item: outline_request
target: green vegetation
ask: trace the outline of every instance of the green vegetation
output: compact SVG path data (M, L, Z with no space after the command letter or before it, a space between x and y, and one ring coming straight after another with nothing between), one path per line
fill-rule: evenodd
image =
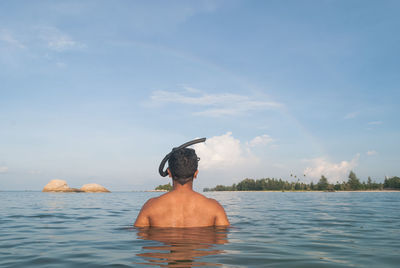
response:
M157 186L155 189L155 190L159 190L170 191L172 190L172 186L169 182L168 184L162 185Z
M348 183L349 186L351 190L359 190L363 187L362 186L359 180L356 175L353 171L350 171L350 173L348 177L349 178Z
M264 178L255 180L248 178L245 179L236 184L230 186L218 185L213 188L205 188L202 190L206 192L209 191L346 191L369 190L400 190L400 177L385 178L384 183L378 183L373 181L369 176L367 182L360 182L360 180L352 170L348 177L348 181L339 182L338 180L335 184L329 183L328 179L323 174L317 184L311 183L304 183L299 180L293 182L285 181L281 179L269 178ZM293 177L292 173L290 177Z
M323 175L322 175L320 180L319 181L317 185L317 189L321 191L325 191L328 190L329 184L327 178Z
M400 189L400 178L396 176L394 177L393 177L389 179L386 178L384 181L384 188L389 189Z

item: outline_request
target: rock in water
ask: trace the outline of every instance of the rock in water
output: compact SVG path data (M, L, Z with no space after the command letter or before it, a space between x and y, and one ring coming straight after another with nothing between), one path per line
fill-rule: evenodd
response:
M90 183L92 184L86 184L81 187L80 190L84 192L110 192L109 190L104 187L100 185L95 183Z
M51 180L43 189L42 191L45 192L80 192L80 190L79 189L71 188L67 185L66 181L57 179L53 180Z

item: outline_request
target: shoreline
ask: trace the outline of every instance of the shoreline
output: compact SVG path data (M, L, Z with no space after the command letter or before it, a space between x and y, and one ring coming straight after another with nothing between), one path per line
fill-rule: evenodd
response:
M252 190L248 191L200 191L204 193L209 192L311 192L309 193L314 192L318 193L325 192L330 192L328 191L314 191L294 190L283 190L285 191L279 190ZM400 190L357 190L355 191L332 191L332 193L335 192L341 193L344 192L357 192L361 193L376 192L400 192ZM112 191L115 192L169 192L166 190L121 190L119 191ZM0 190L0 192L42 192L42 190Z
M400 192L400 190L364 190L346 191L313 191L295 190L283 190L285 191L279 190L258 190L260 191L255 190L252 190L248 191L203 191L203 193L208 192L308 192L313 193L311 192L322 193L326 192L329 193L335 193L335 192L339 193L356 192L360 193L377 192Z
M142 192L168 192L168 190L145 190Z

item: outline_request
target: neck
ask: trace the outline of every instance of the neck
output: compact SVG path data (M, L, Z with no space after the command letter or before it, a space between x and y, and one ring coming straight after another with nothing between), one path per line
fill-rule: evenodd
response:
M173 182L173 191L193 191L193 180L187 182L183 185L182 185L178 182L174 180L172 180Z

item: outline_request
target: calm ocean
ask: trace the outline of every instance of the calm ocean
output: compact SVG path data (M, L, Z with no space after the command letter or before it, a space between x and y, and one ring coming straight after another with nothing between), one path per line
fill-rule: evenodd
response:
M142 230L131 227L144 201L161 193L146 192L116 192L108 194L19 192L0 192L0 267L141 267L149 265L163 267L302 267L400 267L400 192L365 193L357 192L349 193L237 192L217 192L205 194L218 200L225 208L232 225L230 228L156 229Z

